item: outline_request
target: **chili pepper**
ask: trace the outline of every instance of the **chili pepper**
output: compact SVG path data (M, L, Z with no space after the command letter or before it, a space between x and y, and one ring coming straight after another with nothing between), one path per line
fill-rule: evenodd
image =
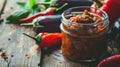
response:
M31 11L27 9L24 9L26 10L18 11L7 17L6 22L7 23L13 23L18 24L19 19L21 19L27 17L30 13Z
M100 62L97 66L98 67L120 67L120 62L119 64L120 60L120 54L117 54L106 58L101 61Z
M68 3L68 5L61 10L57 12L56 13L56 14L60 14L67 9L72 7L79 6L90 6L92 3L92 1L88 0L52 0L48 2L38 2L38 5L45 5L47 9L48 6L57 7L58 7L64 4L64 3Z
M47 26L56 25L60 25L61 21L61 15L51 15L47 16L41 16L37 18L34 19L32 23L23 23L20 25L27 25L25 26L29 25L32 25L33 27L40 26Z
M24 33L23 34L31 38L36 41L37 45L41 48L51 48L52 47L61 45L61 40L62 34L60 33L40 33L34 37L31 36Z
M104 2L103 0L103 5L99 8L103 10L108 14L110 22L110 29L108 33L108 38L110 41L111 43L111 41L115 43L111 44L117 46L118 50L119 51L120 51L119 47L120 49L120 20L117 19L120 17L120 9L119 11L120 7L117 6L120 6L120 2L117 0L105 0ZM97 5L97 2L92 5L93 6L96 7ZM117 20L118 20L118 21L117 22ZM96 5L96 6L95 6L95 5Z
M87 5L88 6L92 4L92 1L86 0L50 0L52 1L44 2L39 2L38 4L42 5L40 4L45 5L56 6L60 6L65 3L68 3L69 8L70 7L79 6L83 5L81 6L85 5L83 6Z
M117 6L120 6L120 2L116 0L105 0L103 4L103 5L99 8L103 10L108 14L110 22L110 26L113 26L114 22L120 17L120 9L119 11L120 7ZM95 3L91 6L95 7L97 7L97 5L95 6L95 4L98 4L98 2L95 1L99 1L98 0L94 0L96 3Z
M47 9L44 11L37 13L34 15L30 16L26 18L25 18L18 20L22 23L23 21L24 23L28 22L32 22L34 18L36 18L40 16L51 15L53 15L55 12L60 10L68 4L66 2L65 4L58 8L52 8L52 7Z
M44 32L60 32L60 26L59 28L61 21L61 15L51 15L49 16L41 16L35 19L34 19L32 23L23 23L20 25L32 25L33 26L33 30L37 33Z
M56 26L51 26L53 27L47 26L49 27L43 27L33 28L33 32L34 30L37 34L43 32L51 32L49 33L61 32L61 31L58 25Z

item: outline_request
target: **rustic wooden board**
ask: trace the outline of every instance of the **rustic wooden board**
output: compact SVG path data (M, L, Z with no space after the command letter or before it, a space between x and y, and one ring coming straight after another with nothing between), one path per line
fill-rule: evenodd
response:
M45 59L43 61L43 67L95 67L93 66L87 65L85 64L72 62L67 60L63 57L62 52L61 50L56 50L54 51L53 52L53 53L49 55L45 55Z
M5 21L1 23L0 26L0 48L4 48L6 51L8 55L8 57L12 55L14 56L11 58L11 62L9 66L10 67L38 67L38 65L40 61L40 53L39 51L38 55L34 56L30 55L29 52L29 48L34 45L35 45L35 41L23 35L22 33L26 33L34 36L35 33L34 32L32 28L30 27L23 27L18 25L10 24L6 24ZM16 5L16 2L23 1L28 1L26 0L9 0L9 2L8 0L5 8L4 13L2 16L3 19L4 17L4 19L15 11L19 10L17 11L21 10L19 6ZM0 62L0 67L6 67L8 66L4 65L8 63L4 62L2 58L0 58L1 64ZM1 6L4 0L0 0L0 6ZM10 59L9 57L8 59Z
M35 34L35 33L31 27L23 27L18 25L10 24L5 24L5 21L0 24L0 48L4 48L7 52L7 53L9 56L13 55L12 59L11 57L11 62L9 66L10 67L38 67L38 65L40 61L41 50L37 55L33 55L35 56L29 54L29 48L34 45L35 45L35 41L23 35L22 33L26 33L34 36ZM61 53L61 50L57 50L55 51L51 54L48 56L49 55L45 55L45 57L43 61L43 66L41 67L93 67L93 66L77 63L72 62L68 61L66 61L63 57ZM4 18L4 19L11 14L16 11L22 10L21 9L20 7L16 5L16 2L23 1L28 1L26 0L9 0L7 3L6 8L5 6L4 15L3 13L2 18ZM5 63L1 57L0 58L0 67L8 67L6 61ZM0 10L2 5L4 0L0 0Z
M11 62L9 66L10 67L38 67L39 61L40 63L40 58L41 52L40 52L35 56L30 55L29 52L29 48L34 45L35 45L35 41L34 41L31 39L23 35L22 33L26 33L32 35L36 34L35 33L32 29L31 27L23 27L18 25L10 24L5 24L5 20L1 25L0 23L0 48L4 48L7 52L8 56L13 55L12 59L11 57ZM58 50L54 52L48 56L46 55L43 61L43 66L41 67L89 67L89 65L85 65L81 64L68 61L64 60L63 56L62 55L60 50ZM4 18L4 19L11 14L16 11L22 10L21 9L20 7L16 5L16 2L21 1L21 2L24 1L28 1L26 0L9 0L9 2L7 2L6 8L5 8L3 16L2 14L2 18ZM0 67L7 67L7 63L2 60L4 59L0 58L1 64L0 62ZM2 4L4 0L0 0L0 4Z
M4 1L4 0L0 1L0 9L1 11Z
M7 52L7 53L10 57L10 55L15 55L12 58L11 62L9 66L10 67L38 67L39 61L40 63L40 58L41 52L37 54L39 55L34 56L30 55L29 52L29 48L33 45L35 45L35 41L34 41L31 39L23 35L22 33L26 33L32 35L34 35L35 34L31 27L23 27L18 25L10 24L5 24L5 20L1 25L0 23L0 48L4 48ZM43 61L43 67L89 67L86 65L84 65L76 63L65 61L60 51L58 51L60 50L56 51L52 54L48 56L45 56L45 57ZM4 14L3 13L2 18L5 18L14 12L14 11L21 10L20 7L16 5L16 2L20 1L18 0L9 0L9 2L7 2L6 9L5 7ZM2 60L4 59L0 58L1 63L0 66L1 67L7 67L7 63ZM1 4L3 0L0 0L0 2ZM27 1L25 0L20 0L21 2L23 1ZM29 59L28 57L29 55Z

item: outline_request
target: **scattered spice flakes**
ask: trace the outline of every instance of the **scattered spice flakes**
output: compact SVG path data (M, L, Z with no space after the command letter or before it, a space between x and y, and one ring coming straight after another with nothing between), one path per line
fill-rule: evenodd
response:
M66 63L64 62L58 62L56 65L56 67L66 67Z
M11 55L11 57L14 57L14 55Z
M16 44L19 44L19 41L17 39Z
M11 58L15 56L11 54L12 55L8 55L6 51L5 52L4 48L0 48L0 55L3 60L9 64L11 62Z
M16 30L16 26L12 25L14 24L9 24L10 28L14 30Z
M13 7L10 7L10 9L13 9Z
M10 39L12 38L8 38L8 41L12 40Z
M5 50L2 48L0 50L0 56L5 60L9 59L8 58L8 55L7 55Z
M16 30L15 26L14 28L13 26L13 30Z
M27 57L29 55L27 54L24 56Z
M59 62L61 64L64 62Z
M27 54L24 56L29 59L31 57Z
M9 57L5 54L7 53L2 53L1 56L4 60L7 60L8 58Z
M40 66L40 63L37 65Z
M31 55L37 55L40 49L38 45L33 45L35 46L30 47L29 52Z
M3 19L0 18L0 23L3 22Z

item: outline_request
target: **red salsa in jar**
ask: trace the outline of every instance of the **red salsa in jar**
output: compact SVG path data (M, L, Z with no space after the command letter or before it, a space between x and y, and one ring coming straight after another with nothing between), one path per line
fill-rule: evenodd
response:
M62 38L62 47L61 45L62 53L63 55L71 60L77 61L78 62L82 62L93 61L97 59L98 59L104 55L107 50L107 39L106 35L109 27L109 24L107 15L104 11L97 9L95 10L99 10L99 13L95 12L91 12L91 8L91 7L75 7L71 8L65 11L62 15L62 22L60 27L61 27L63 37ZM96 9L94 8L92 8L92 9Z

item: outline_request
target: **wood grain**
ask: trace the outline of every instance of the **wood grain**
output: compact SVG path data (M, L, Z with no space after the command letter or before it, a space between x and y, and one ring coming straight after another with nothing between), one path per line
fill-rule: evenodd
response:
M12 54L13 56L11 59L11 64L10 62L9 67L38 67L38 65L40 61L40 51L37 55L33 56L30 54L29 53L29 48L34 45L35 45L35 41L23 35L22 33L26 33L34 36L35 34L35 33L31 27L23 27L18 25L10 24L6 24L5 21L1 23L0 26L0 48L4 48L6 51L8 56L10 57ZM17 4L16 6L16 2L21 2L26 1L28 0L9 0L9 2L7 2L7 4L5 8L4 13L2 16L3 19L4 17L4 19L11 14L16 11L22 10L21 9ZM8 67L5 65L3 65L7 63L2 61L4 60L1 58L0 57L1 64L0 62L0 67ZM1 6L4 0L0 0L0 6Z
M1 19L1 15L2 15L6 5L7 1L8 0L2 0L0 3L0 17Z
M37 53L39 54L35 56L33 56L29 54L29 48L34 45L35 45L35 41L31 39L30 38L23 35L22 33L26 33L34 36L35 33L31 27L23 27L18 25L10 24L6 24L5 21L1 24L0 25L0 48L4 48L7 52L8 56L14 55L13 56L11 59L11 63L10 61L9 67L34 67L38 67L39 61L40 63L40 58L41 52ZM51 55L47 56L46 55L43 61L43 66L41 67L89 67L86 65L84 65L76 63L65 61L61 53L61 52L58 51L60 50L53 52ZM3 16L2 14L2 18L4 18L4 19L11 14L16 11L22 10L21 9L20 7L16 5L16 2L22 1L20 2L28 1L26 0L9 0L9 2L7 2L6 8L5 8ZM1 64L0 62L0 67L8 67L6 64L6 62L4 62L2 58L0 58ZM4 0L0 0L0 4L4 3L2 1Z
M0 24L0 48L4 48L6 50L8 57L9 55L9 59L11 58L11 63L10 61L9 67L39 67L38 65L40 61L41 50L37 55L33 55L35 56L29 54L29 48L34 45L35 45L35 41L31 39L30 38L23 35L22 33L26 33L34 36L35 34L35 33L31 27L23 27L18 25L10 24L6 24L5 21ZM43 61L43 66L41 67L93 67L93 66L81 64L80 63L76 63L68 61L65 60L61 53L61 50L57 50L55 51L51 54L48 56L46 55ZM2 18L6 19L6 17L13 13L13 12L21 10L21 9L17 4L16 6L16 2L24 2L28 0L9 0L9 2L7 2L7 4L5 8L4 13L2 16ZM6 62L4 62L4 61L0 56L0 67L8 67ZM3 3L3 1L5 0L0 0L0 10ZM13 55L12 59L10 56Z

